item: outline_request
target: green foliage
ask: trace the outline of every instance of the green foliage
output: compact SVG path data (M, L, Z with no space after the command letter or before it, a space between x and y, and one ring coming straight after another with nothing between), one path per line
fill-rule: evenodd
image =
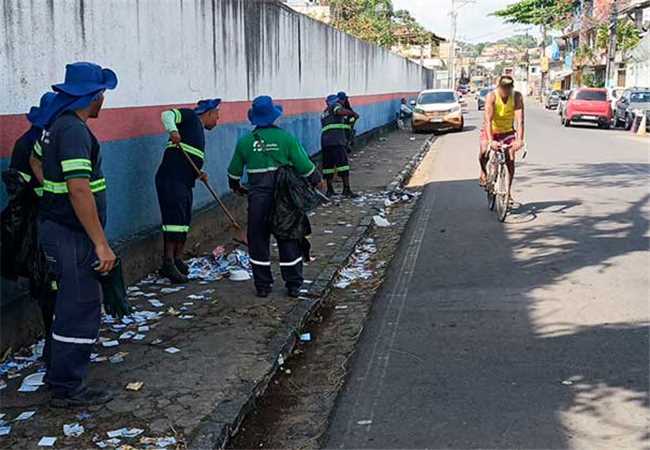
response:
M586 73L582 75L582 85L585 87L600 88L604 87L604 80L598 79L595 74L591 73Z
M391 0L329 0L333 13L333 26L363 40L383 46L391 46L396 44L400 36L406 36L411 44L425 44L430 40L431 34L406 10L399 10L395 11Z
M641 39L640 32L632 21L628 19L629 20L624 20L618 21L616 30L617 42L617 50L621 50L626 51L630 50L638 45ZM601 49L608 49L610 38L610 30L608 24L601 24L597 30L596 46Z
M566 24L574 10L580 5L580 0L521 0L491 14L499 17L510 23L515 23L531 25L543 25L551 27L561 27Z

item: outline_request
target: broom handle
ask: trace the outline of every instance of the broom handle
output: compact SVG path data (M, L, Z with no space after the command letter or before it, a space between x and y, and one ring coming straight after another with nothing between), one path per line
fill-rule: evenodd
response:
M201 180L222 209L223 210L234 227L241 231L241 227L211 186L206 180ZM197 174L198 177L201 177L202 173L198 168L191 158L183 148L179 145L177 145L178 149L182 152L185 157Z

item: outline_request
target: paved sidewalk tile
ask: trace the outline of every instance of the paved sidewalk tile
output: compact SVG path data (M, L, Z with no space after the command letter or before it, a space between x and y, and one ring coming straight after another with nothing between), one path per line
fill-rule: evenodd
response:
M255 298L252 283L222 280L206 284L192 282L179 292L165 294L162 285L140 284L141 292L134 301L139 310L164 312L161 319L148 322L149 329L139 329L136 323L116 332L103 328L101 337L120 342L116 347L97 346L98 359L113 358L92 364L90 381L108 385L116 394L116 399L103 407L67 411L48 408L48 392L42 386L37 392L17 393L24 377L34 369L24 370L22 376L7 380L7 387L0 392L0 420L10 421L23 411L37 411L28 421L12 422L9 436L0 437L0 446L18 449L34 448L42 436L57 436L56 448L92 448L109 439L107 432L127 427L144 430L135 437L116 437L121 443L143 447L139 442L144 437L174 437L179 443L216 442L223 438L236 418L252 404L251 399L262 390L272 375L278 356L300 329L309 309L316 305L315 297L324 289L368 226L368 216L384 204L378 195L423 147L427 137L397 131L372 141L351 156L353 189L363 195L360 200L339 199L316 210L311 219L314 232L311 238L315 261L305 267L305 299L291 299L286 296L276 263L274 267L276 282L273 294L265 299ZM77 437L64 435L62 427L76 422L84 426L84 433ZM129 339L118 339L129 331L133 332ZM272 259L277 262L276 250Z

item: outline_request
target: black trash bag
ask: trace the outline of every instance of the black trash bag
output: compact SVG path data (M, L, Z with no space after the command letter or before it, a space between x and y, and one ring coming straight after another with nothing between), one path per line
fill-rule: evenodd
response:
M121 262L118 258L112 270L105 274L101 274L99 277L102 288L103 296L103 301L105 312L111 316L119 319L126 315L130 314L132 310L127 298L127 294L123 275Z
M20 276L30 278L33 259L38 252L37 219L38 212L36 199L32 189L15 169L9 169L1 174L9 196L7 206L0 214L0 274L7 279L15 280Z
M308 226L309 222L304 220L306 214L316 208L321 203L322 198L309 183L307 179L301 176L290 166L281 166L276 173L274 195L274 204L270 219L271 231L277 239L289 240L294 239L300 240L310 233Z

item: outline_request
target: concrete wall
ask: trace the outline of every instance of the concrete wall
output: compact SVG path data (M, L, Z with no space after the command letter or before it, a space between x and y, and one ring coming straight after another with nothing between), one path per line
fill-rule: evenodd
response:
M190 104L203 97L223 97L223 124L207 136L207 169L216 187L224 194L227 187L225 170L236 141L249 127L246 121L247 102L259 94L270 94L283 103L287 113L280 125L295 133L311 153L319 151L319 112L328 93L344 90L353 96L352 103L360 113L359 132L372 129L393 120L401 96L423 89L431 75L419 66L387 51L360 41L271 1L239 0L47 0L0 0L0 159L1 168L6 167L13 142L28 126L22 115L53 83L63 81L65 63L88 59L114 69L119 77L118 89L108 92L104 112L91 126L103 143L105 174L108 182L109 216L107 230L111 240L122 240L159 225L159 217L153 180L166 138L159 120L160 112L172 106ZM210 199L201 187L196 190L196 208L203 207ZM4 192L0 196L0 204L6 202Z

